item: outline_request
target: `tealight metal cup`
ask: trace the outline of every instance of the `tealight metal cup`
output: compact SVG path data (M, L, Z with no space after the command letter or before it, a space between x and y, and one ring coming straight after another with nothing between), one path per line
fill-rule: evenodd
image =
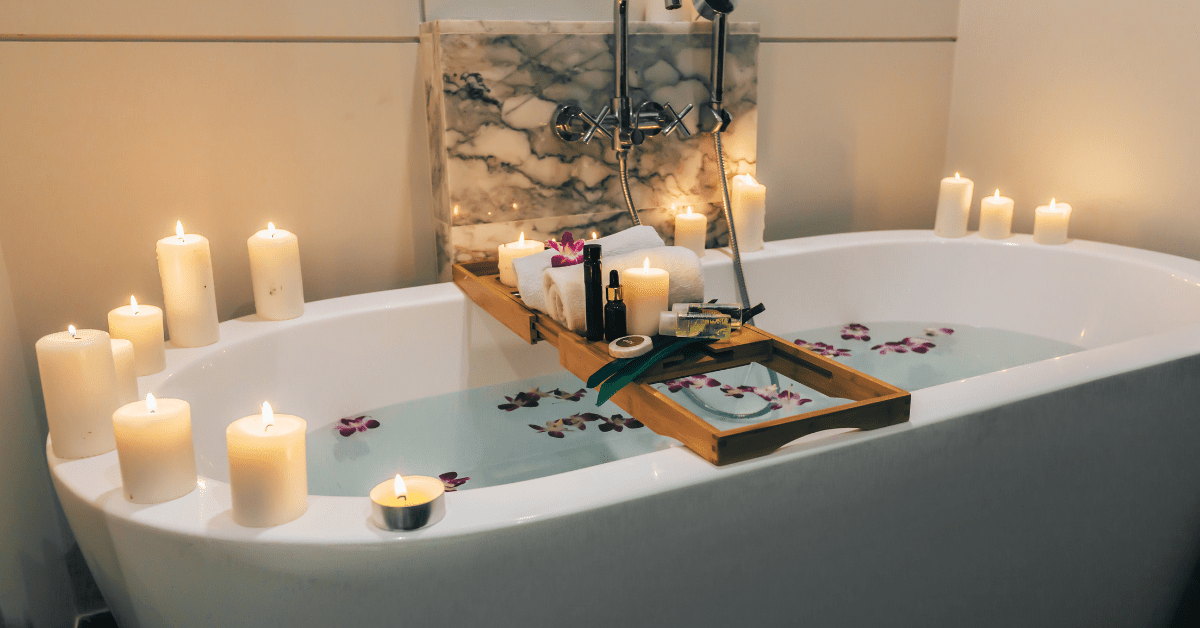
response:
M432 499L394 505L386 505L382 502L394 499L394 480L388 480L376 486L370 493L372 504L371 522L385 531L410 531L434 524L441 520L445 514L445 488L440 479L424 476L403 476L403 480L411 494L433 495Z

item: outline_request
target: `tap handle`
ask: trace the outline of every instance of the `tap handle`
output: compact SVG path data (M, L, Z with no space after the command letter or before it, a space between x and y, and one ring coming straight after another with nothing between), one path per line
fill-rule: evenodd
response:
M590 142L597 130L611 139L613 137L611 133L603 127L603 123L611 108L606 104L595 119L591 118L586 112L580 111L579 116L583 118L590 126L589 130L583 135L582 140L585 144Z
M689 103L684 109L682 113L676 113L669 102L664 105L672 120L663 131L663 135L670 135L677 127L685 137L690 137L691 133L687 128L682 119L693 109L693 105Z

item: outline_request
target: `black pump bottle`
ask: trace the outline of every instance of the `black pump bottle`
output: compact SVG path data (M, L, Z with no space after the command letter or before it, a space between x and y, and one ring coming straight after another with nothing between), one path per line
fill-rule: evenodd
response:
M585 244L583 251L583 267L585 294L586 337L587 341L599 341L604 339L603 303L601 257L601 244Z
M620 283L618 270L612 269L610 273L610 280L607 289L607 296L608 302L604 309L604 339L610 342L627 334L626 307L623 301L623 289Z

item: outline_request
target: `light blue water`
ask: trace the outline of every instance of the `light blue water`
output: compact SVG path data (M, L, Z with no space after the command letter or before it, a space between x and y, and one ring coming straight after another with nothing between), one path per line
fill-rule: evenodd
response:
M438 476L449 471L470 479L457 490L505 484L560 473L654 451L671 442L643 427L600 430L606 424L620 424L624 411L610 402L596 408L596 391L586 390L579 401L543 396L537 402L507 411L498 407L520 392L536 389L546 394L557 389L563 398L584 388L583 382L566 372L420 399L358 413L378 422L378 427L344 436L338 431L340 417L330 417L307 438L309 492L316 495L366 495L373 486L397 473ZM841 338L842 326L783 335L785 339L824 343L849 352L834 359L909 391L1080 351L1080 347L1014 332L929 323L868 323L870 341ZM786 406L751 421L765 421L844 403L842 399L829 398L782 377L779 391L763 390L769 383L766 368L751 365L709 374L720 385L695 388L697 397L726 412L752 412L767 406L764 396ZM723 430L750 423L716 418L695 405L682 391L670 396ZM924 354L909 350L882 355L869 349L886 341L898 341L912 337L909 347L932 342ZM737 400L725 392L742 385L761 387ZM560 420L561 439L535 429ZM780 394L813 400L794 407L778 400ZM925 328L954 328L952 335L924 336ZM583 413L593 413L589 420L574 418Z

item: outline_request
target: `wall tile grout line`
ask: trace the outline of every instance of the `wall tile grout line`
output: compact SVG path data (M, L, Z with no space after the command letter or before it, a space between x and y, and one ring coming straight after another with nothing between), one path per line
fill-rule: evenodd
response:
M368 44L419 43L419 37L414 36L179 36L127 35L42 35L0 34L0 42L57 43L335 43Z

